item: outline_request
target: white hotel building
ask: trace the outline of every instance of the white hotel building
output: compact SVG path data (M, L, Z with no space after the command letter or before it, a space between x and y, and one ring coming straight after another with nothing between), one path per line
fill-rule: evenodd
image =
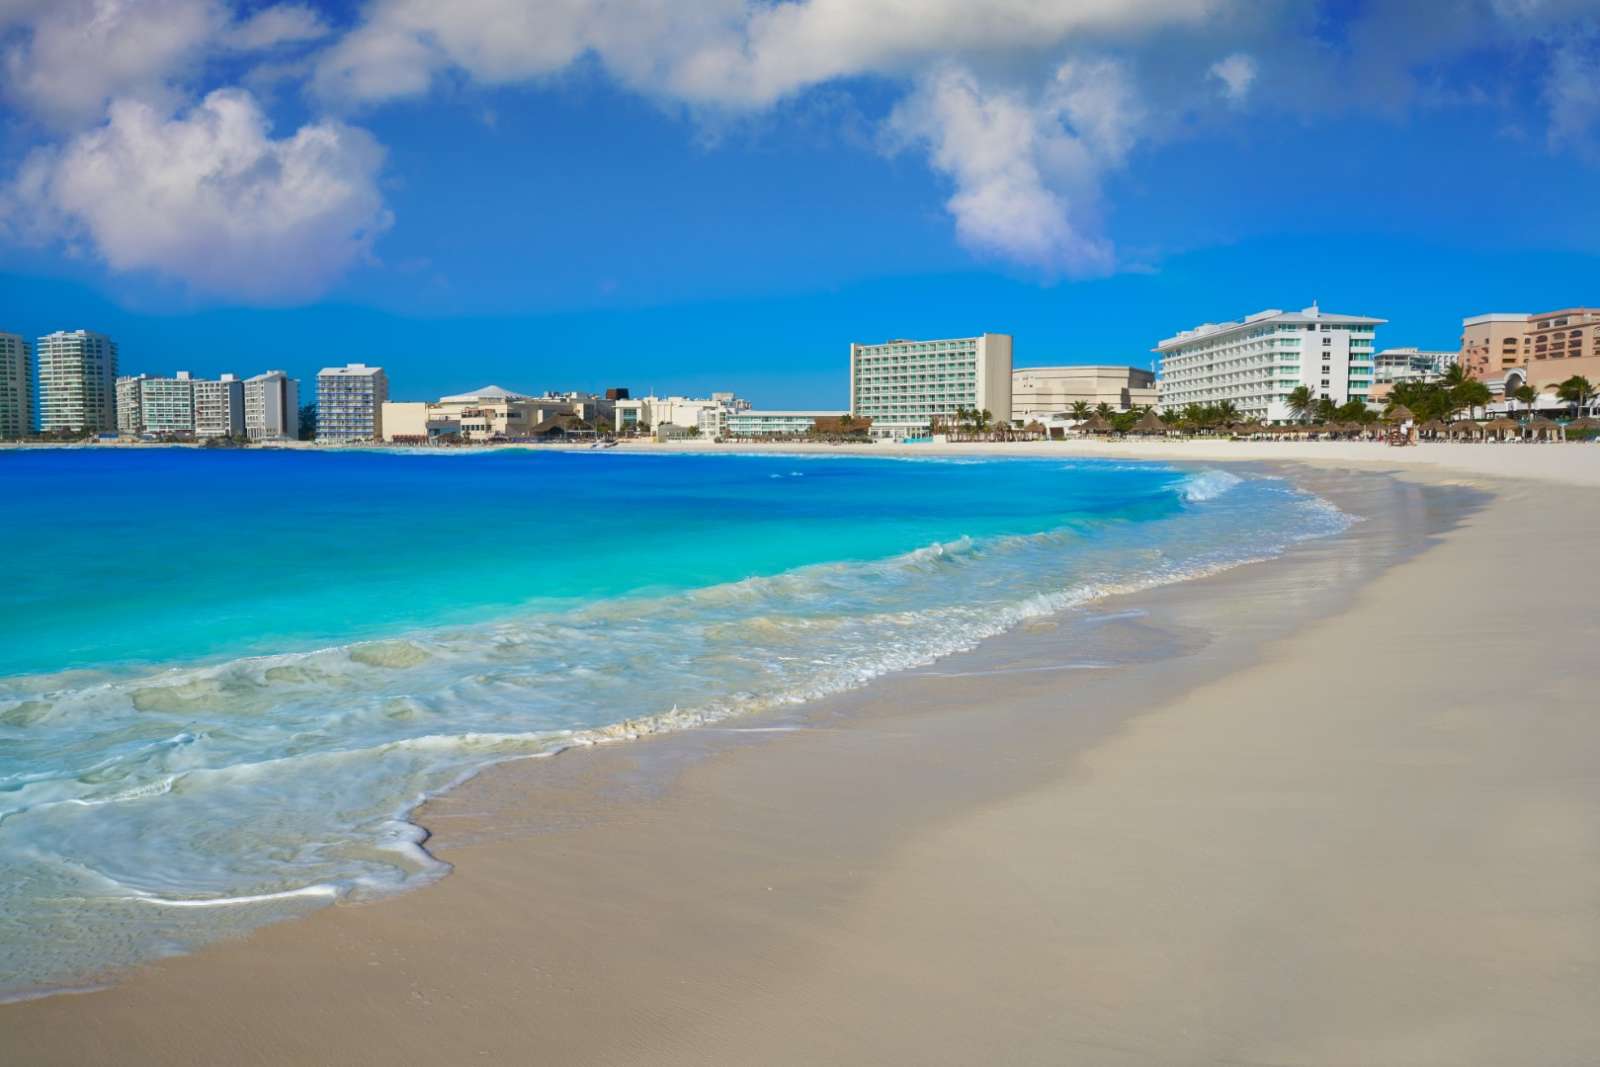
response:
M770 410L750 409L728 414L725 420L724 433L728 437L743 438L781 436L800 436L810 433L814 428L818 419L839 419L847 413L839 410Z
M97 433L116 431L116 384L118 364L117 344L107 336L87 330L54 332L39 338L36 347L39 372L40 428L42 432L61 431Z
M1242 322L1207 323L1160 342L1155 350L1160 356L1159 404L1164 412L1176 413L1188 406L1232 402L1243 416L1281 422L1295 417L1288 404L1288 395L1303 384L1315 395L1341 405L1351 400L1365 401L1373 381L1373 335L1384 319L1324 313L1315 305L1298 312L1265 310L1246 317Z
M353 362L343 367L325 368L318 374L318 403L316 439L320 442L344 443L382 440L382 407L388 396L388 384L384 369Z
M995 425L1004 425L1012 419L1012 336L987 333L973 337L927 341L895 340L880 344L851 346L851 416L872 419L871 434L876 437L913 437L929 435L933 422L953 424L959 409L988 410Z

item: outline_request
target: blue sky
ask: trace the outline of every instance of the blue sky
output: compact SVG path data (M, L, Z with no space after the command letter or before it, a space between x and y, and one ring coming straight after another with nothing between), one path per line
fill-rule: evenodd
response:
M883 0L644 3L383 0L326 6L197 0L18 0L0 8L5 79L0 180L0 328L34 336L55 328L99 328L118 339L125 371L255 372L274 365L306 377L328 362L382 362L398 397L420 398L494 381L516 388L735 389L766 406L843 405L849 341L1001 331L1015 334L1018 363L1109 361L1148 365L1154 341L1198 322L1309 303L1391 319L1378 342L1454 348L1462 315L1593 303L1600 298L1600 6L1588 0L1440 0L1432 5L1201 0L926 1L927 18L911 24ZM53 56L106 54L104 70L55 78Z

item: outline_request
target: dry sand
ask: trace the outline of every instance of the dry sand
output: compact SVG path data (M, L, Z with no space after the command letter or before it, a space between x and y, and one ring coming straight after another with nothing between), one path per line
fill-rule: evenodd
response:
M1592 562L1600 492L1541 480L1372 476L1325 454L1310 484L1370 521L1272 562L1100 604L1086 620L1028 628L966 654L792 714L494 769L420 812L456 873L435 887L382 903L339 907L143 970L108 991L0 1006L0 1063L1100 1064L1578 1064L1600 1062L1600 734L1591 663L1600 579ZM1144 661L1104 672L1057 669L1111 649ZM1587 446L1566 446L1563 477L1593 485ZM1480 452L1554 453L1557 449L1494 445Z

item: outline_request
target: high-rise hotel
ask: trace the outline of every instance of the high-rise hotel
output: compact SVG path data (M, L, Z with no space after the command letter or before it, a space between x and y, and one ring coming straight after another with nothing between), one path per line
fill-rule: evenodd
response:
M32 432L32 418L33 395L29 344L19 335L0 332L0 439L22 437Z
M353 363L343 367L322 369L318 376L317 441L336 443L382 440L382 406L388 398L387 378L382 368Z
M1295 417L1288 404L1288 395L1300 386L1308 386L1313 396L1341 405L1351 400L1366 400L1373 381L1373 340L1375 330L1385 319L1326 313L1314 305L1296 313L1273 309L1252 314L1240 322L1206 323L1160 342L1155 350L1160 356L1159 404L1164 412L1176 413L1188 406L1231 402L1244 416L1282 422Z
M281 370L271 370L244 380L243 391L245 432L250 440L280 440L297 438L299 431L298 380L289 377Z
M116 410L117 346L109 337L89 330L56 331L37 340L40 401L40 427L41 431L112 432L117 429Z
M872 419L871 434L882 437L915 437L929 434L934 423L953 424L960 409L988 411L995 425L1007 424L1012 418L1012 336L988 332L974 337L927 341L895 340L880 344L851 344L850 415Z

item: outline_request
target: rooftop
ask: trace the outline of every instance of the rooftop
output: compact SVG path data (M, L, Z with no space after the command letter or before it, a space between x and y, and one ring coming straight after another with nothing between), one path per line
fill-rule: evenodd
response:
M1213 337L1265 323L1292 325L1320 324L1374 326L1385 324L1386 319L1323 312L1314 304L1297 312L1291 312L1278 309L1266 309L1247 316L1241 321L1232 321L1221 323L1206 323L1159 342L1155 350L1161 351L1205 337Z

